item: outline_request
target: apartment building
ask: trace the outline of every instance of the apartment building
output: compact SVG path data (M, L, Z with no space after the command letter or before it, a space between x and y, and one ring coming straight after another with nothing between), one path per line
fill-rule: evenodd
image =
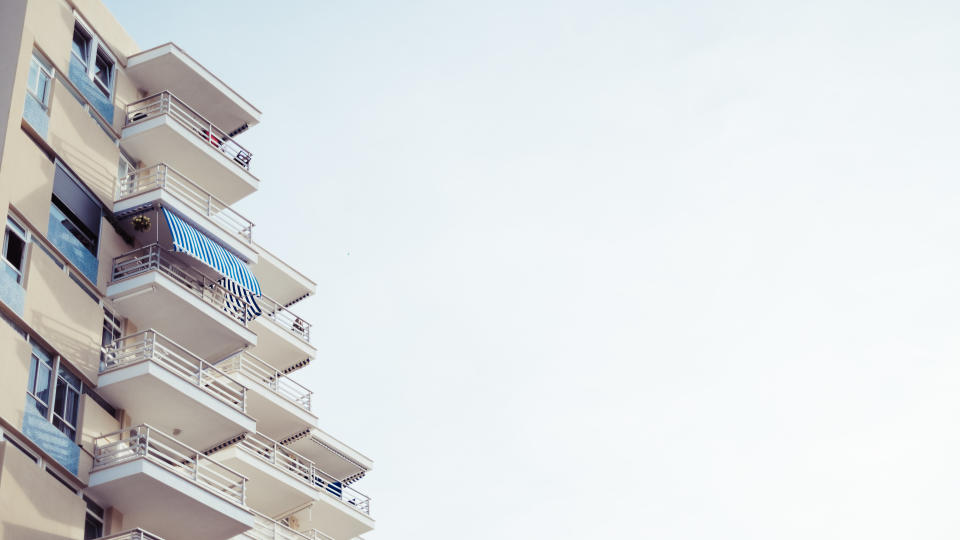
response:
M369 499L357 486L372 466L371 459L320 429L322 406L297 379L299 370L315 359L311 324L297 313L301 304L316 291L315 283L258 243L252 218L234 211L233 204L259 189L254 150L243 145L243 133L260 123L260 111L173 42L142 50L98 0L5 0L0 5L0 219L5 224L0 271L0 539L93 539L353 539L374 528Z

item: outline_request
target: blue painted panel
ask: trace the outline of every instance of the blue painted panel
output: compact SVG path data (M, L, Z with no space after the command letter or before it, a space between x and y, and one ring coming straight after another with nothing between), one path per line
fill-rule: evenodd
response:
M61 222L67 218L58 207L51 204L47 238L63 254L93 283L97 284L98 258L88 250L83 245Z
M34 130L45 139L47 136L48 130L49 118L45 109L33 95L27 91L24 108L23 117Z
M23 316L25 291L18 281L18 277L16 273L8 264L0 263L0 294L0 299L9 307L15 311L18 315Z
M23 421L22 432L55 460L77 476L79 469L79 454L80 448L67 436L59 430L38 413L28 397L26 410Z
M114 110L112 101L100 91L93 81L88 76L84 67L75 56L71 55L69 70L69 78L85 97L92 103L94 107L108 122L112 123Z

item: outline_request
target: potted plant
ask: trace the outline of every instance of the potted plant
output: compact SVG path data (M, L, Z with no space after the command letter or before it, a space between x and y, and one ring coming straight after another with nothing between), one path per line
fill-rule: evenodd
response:
M139 232L144 232L149 230L151 226L151 221L149 217L141 214L132 219L132 224L134 229Z

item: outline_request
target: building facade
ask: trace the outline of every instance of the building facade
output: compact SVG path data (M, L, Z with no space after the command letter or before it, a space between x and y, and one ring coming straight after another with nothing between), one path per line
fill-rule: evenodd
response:
M353 539L374 528L369 499L356 484L372 468L372 460L320 429L313 392L296 382L298 371L315 357L310 324L296 313L299 303L316 292L315 283L258 244L252 221L231 207L258 189L253 152L241 143L243 131L256 128L261 112L174 43L141 51L99 0L4 0L0 5L0 217L5 226L0 267L0 486L0 540L119 538L183 540L256 539Z

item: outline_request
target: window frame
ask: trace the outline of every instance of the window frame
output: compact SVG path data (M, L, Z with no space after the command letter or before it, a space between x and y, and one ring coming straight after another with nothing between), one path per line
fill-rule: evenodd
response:
M28 375L27 397L34 401L34 405L39 404L43 406L45 410L41 416L54 427L77 444L80 433L79 426L81 422L80 407L85 385L82 377L58 355L48 355L42 347L28 339L33 345L31 352L30 371ZM63 387L65 406L67 402L68 392L75 392L75 402L72 423L64 417L63 411L58 411L57 393ZM48 371L47 378L47 400L40 399L36 391L41 362ZM73 385L62 376L60 372L65 372L77 380L77 385ZM64 426L73 433L64 432ZM37 348L44 352L41 356ZM49 361L43 357L48 356ZM37 413L41 412L37 407Z
M73 46L74 41L71 41L71 54L80 61L86 75L93 83L95 87L99 90L112 102L114 98L116 82L117 60L106 44L97 35L79 16L75 16L74 34L79 33L86 36L87 49L84 53L86 57L82 59ZM108 83L104 84L97 76L97 61L101 58L110 65L106 76Z
M22 287L25 285L24 280L25 269L28 256L28 247L30 243L27 229L21 225L15 220L8 216L0 255L2 255L3 262L17 274L17 281ZM21 258L20 268L15 267L7 257L9 245L8 239L11 234L18 237L23 244Z
M74 57L78 59L85 68L88 66L90 51L93 47L94 43L92 33L88 30L84 24L80 23L79 19L75 19L74 32L71 43L71 52ZM77 42L75 38L78 33L84 38L85 48L82 55L76 51L73 45Z
M90 540L103 537L105 525L105 512L101 506L85 496L83 498L86 504L86 508L84 528L84 536L85 540ZM97 536L88 536L87 531L87 526L92 523L100 529L96 532Z
M55 387L53 394L53 403L50 418L51 423L58 429L72 440L76 441L80 417L79 413L80 399L83 394L83 383L81 378L58 360L58 367ZM65 418L72 397L73 402L72 419ZM76 387L62 375L63 371L77 380ZM63 395L63 411L59 410L61 402L60 398L61 388ZM65 429L71 432L69 434Z
M28 383L27 394L34 402L35 407L39 410L38 404L42 405L44 409L42 415L49 421L51 413L55 382L52 375L56 372L55 368L56 360L52 358L49 362L43 358L35 351L31 351L30 370L28 374ZM41 364L48 370L47 377L47 399L43 400L37 393L38 383L41 379L39 376Z
M103 367L105 361L109 346L116 341L123 337L123 330L125 326L125 320L115 313L114 310L104 306L104 316L101 340L101 367ZM108 341L108 334L110 339Z
M30 95L40 103L44 110L48 110L54 77L54 72L51 64L35 49L32 54L31 59L30 69L28 73L27 90ZM46 77L46 83L43 89L43 96L38 95L37 88L39 82L42 76ZM32 81L33 74L36 74L36 81Z
M51 197L51 212L55 210L64 216L61 223L91 254L99 259L103 228L104 208L100 200L72 171L66 164L58 158L54 163L55 167L54 180L56 184L56 169L62 170L84 195L89 198L92 204L97 205L100 209L100 218L98 222L96 231L90 230L83 221L69 205L57 195L55 187ZM92 249L87 243L92 244Z

